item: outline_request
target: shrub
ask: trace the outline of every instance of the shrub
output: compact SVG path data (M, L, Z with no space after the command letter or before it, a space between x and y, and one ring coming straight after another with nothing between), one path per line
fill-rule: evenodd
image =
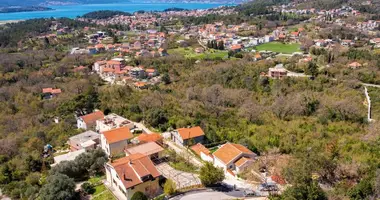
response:
M132 200L148 200L148 199L145 194L141 193L143 192L137 191L139 192L134 193L131 199Z
M175 182L171 181L173 180L167 179L164 185L164 193L167 195L171 195L175 193L176 193L176 186Z
M95 189L91 183L87 182L86 182L82 184L81 187L82 191L86 193L87 194L93 194L95 191Z
M215 167L211 162L208 162L201 168L200 173L200 179L203 185L208 186L215 184L224 180L225 176L223 169Z

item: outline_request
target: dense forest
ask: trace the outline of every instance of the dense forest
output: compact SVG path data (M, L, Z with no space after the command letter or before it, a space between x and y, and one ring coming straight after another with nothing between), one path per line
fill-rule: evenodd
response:
M107 19L117 15L131 16L131 14L127 12L119 11L103 10L99 10L101 11L96 11L87 13L81 17L84 17L82 18L97 19Z

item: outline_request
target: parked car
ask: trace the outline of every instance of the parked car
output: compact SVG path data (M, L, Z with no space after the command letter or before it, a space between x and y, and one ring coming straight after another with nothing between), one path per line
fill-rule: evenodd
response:
M258 188L259 191L278 191L278 188L276 184L274 183L265 183L261 184Z
M250 197L257 196L255 192L251 190L245 190L244 193L244 197Z

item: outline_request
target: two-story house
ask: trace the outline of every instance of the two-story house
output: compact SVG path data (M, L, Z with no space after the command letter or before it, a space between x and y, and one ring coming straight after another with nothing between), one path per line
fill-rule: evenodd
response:
M196 127L188 128L181 128L176 130L172 132L171 137L174 142L182 146L192 145L198 143L203 143L204 137L205 135L201 127L197 126Z
M78 129L91 130L95 130L96 125L96 121L104 118L104 115L102 111L95 111L95 112L82 116L78 117L77 120L77 125Z
M161 175L156 168L151 160L146 156L140 153L136 153L128 156L105 164L106 178L109 185L113 188L113 192L118 194L118 198L128 200L132 198L133 194L139 191L145 194L148 198L152 198L158 195L161 191L159 184L159 179Z
M129 147L125 150L126 156L138 153L140 153L147 156L152 160L157 160L161 158L162 158L164 149L159 145L155 142L150 142L146 143L140 144L139 145L131 147Z
M273 68L269 68L268 75L271 78L278 79L282 79L282 78L287 76L288 72L283 66L283 64L279 64L277 65Z
M127 128L132 129L135 127L134 123L127 119L116 114L112 113L111 114L104 116L104 118L96 120L96 129L98 132L102 132L117 128L122 127L129 127Z
M107 131L101 132L101 146L102 148L108 156L117 155L123 153L125 148L130 142L130 141L133 137L133 136L128 127L119 127L121 128L117 128Z

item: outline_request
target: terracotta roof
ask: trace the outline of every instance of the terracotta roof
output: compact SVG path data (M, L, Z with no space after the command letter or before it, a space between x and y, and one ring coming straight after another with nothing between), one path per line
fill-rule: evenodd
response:
M62 92L61 89L46 88L43 88L42 91L42 93L47 93L56 94L60 94Z
M158 176L162 175L158 172L153 163L148 157L142 154L138 153L137 153L114 161L113 163L109 163L115 170L126 189L133 187L142 183L143 183L142 178L147 176L151 176L154 178L160 177ZM146 181L150 181L149 179Z
M133 154L140 153L147 156L164 151L164 150L161 146L154 142L150 142L142 144L132 147L131 147L125 150L125 152L129 154Z
M147 73L153 73L157 70L150 68L145 70Z
M91 123L95 123L97 119L98 120L104 118L104 115L102 111L97 111L92 113L79 117L87 124Z
M201 155L201 151L202 152L207 155L210 155L210 151L203 145L200 143L197 144L190 147L196 154L200 156Z
M287 184L286 183L285 179L280 176L276 175L272 175L271 178L272 180L278 184L283 185Z
M102 44L99 44L95 45L95 48L104 48L104 45Z
M354 68L363 66L361 64L357 62L352 62L354 63L349 64L349 67L354 67Z
M223 146L213 153L213 156L217 158L226 164L230 163L233 160L244 153L246 154L255 155L254 153L245 147L239 144L227 143L223 145Z
M118 65L122 64L121 61L114 60L111 60L107 61L107 64L111 64L110 65L114 64Z
M242 48L242 45L238 44L239 45L234 45L230 48L233 50L237 50Z
M253 160L251 158L241 157L240 159L235 162L235 164L238 168L239 167L245 164L246 162L251 161Z
M143 87L147 85L147 83L143 82L137 82L133 84L137 87Z
M139 141L140 142L155 142L159 141L163 139L161 135L157 133L146 134L142 133L144 134L140 134L137 138Z
M197 126L196 127L188 128L183 128L177 129L178 132L182 139L184 140L197 137L205 135L204 134L204 133L202 129L200 128L202 127Z
M115 69L109 68L105 68L104 67L103 72L115 72Z
M116 128L111 130L102 132L106 139L109 144L133 138L133 136L128 127L119 127L121 128Z

